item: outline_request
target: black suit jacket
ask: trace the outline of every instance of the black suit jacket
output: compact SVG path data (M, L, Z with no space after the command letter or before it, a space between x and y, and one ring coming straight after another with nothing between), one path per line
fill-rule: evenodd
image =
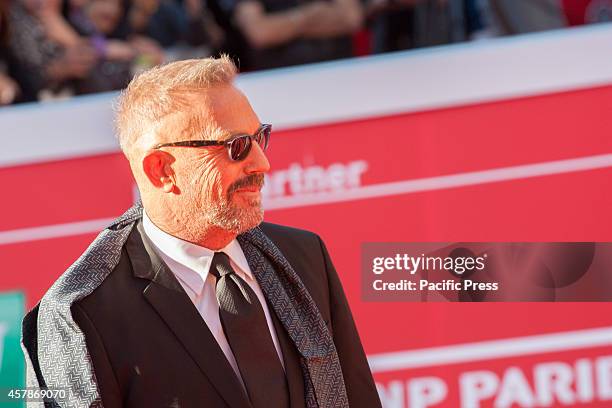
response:
M113 271L93 293L72 305L72 315L84 334L103 402L106 408L123 407L170 407L249 408L250 404L232 369L201 316L173 274L153 249L139 222L132 232L123 248L120 261ZM302 280L319 309L332 334L338 354L351 407L375 408L381 405L353 319L339 280L323 242L317 235L309 232L263 222L261 229L277 246ZM304 388L298 353L278 320L273 316L275 328L283 352L288 380L292 408L304 407Z

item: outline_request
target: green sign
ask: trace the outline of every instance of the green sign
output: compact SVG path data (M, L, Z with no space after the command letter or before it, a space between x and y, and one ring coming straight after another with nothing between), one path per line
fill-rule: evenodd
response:
M0 293L0 390L15 389L22 389L25 385L25 371L23 354L20 347L21 325L21 321L25 313L25 306L24 297L21 292L7 292L5 293ZM18 400L13 402L7 402L3 395L1 407L19 408L23 407L23 402Z

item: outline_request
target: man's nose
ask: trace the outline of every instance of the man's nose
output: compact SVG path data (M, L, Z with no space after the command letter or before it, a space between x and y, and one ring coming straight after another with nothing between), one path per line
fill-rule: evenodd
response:
M253 142L251 149L245 161L245 171L247 174L260 173L264 173L268 172L270 168L270 164L264 152L259 144L255 142Z

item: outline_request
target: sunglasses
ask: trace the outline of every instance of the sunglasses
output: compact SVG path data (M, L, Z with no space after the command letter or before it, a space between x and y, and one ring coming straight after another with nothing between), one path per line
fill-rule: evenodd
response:
M248 155L252 146L253 140L258 143L262 150L265 152L269 144L272 124L262 124L253 135L245 134L241 134L233 136L226 140L221 141L197 140L184 141L158 144L153 147L153 149L159 149L163 147L197 147L220 146L225 146L228 150L229 156L232 161L240 161L245 159Z

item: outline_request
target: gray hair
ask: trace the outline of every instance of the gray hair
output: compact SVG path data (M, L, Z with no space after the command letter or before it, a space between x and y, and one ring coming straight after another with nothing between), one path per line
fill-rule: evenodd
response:
M132 147L143 135L154 134L161 124L163 118L171 114L187 109L191 106L187 97L197 92L219 85L231 84L237 73L237 68L231 59L227 55L223 55L218 58L211 58L184 60L155 67L142 73L135 77L120 95L115 109L117 134L121 148L129 159ZM203 126L199 121L190 121L189 126Z

